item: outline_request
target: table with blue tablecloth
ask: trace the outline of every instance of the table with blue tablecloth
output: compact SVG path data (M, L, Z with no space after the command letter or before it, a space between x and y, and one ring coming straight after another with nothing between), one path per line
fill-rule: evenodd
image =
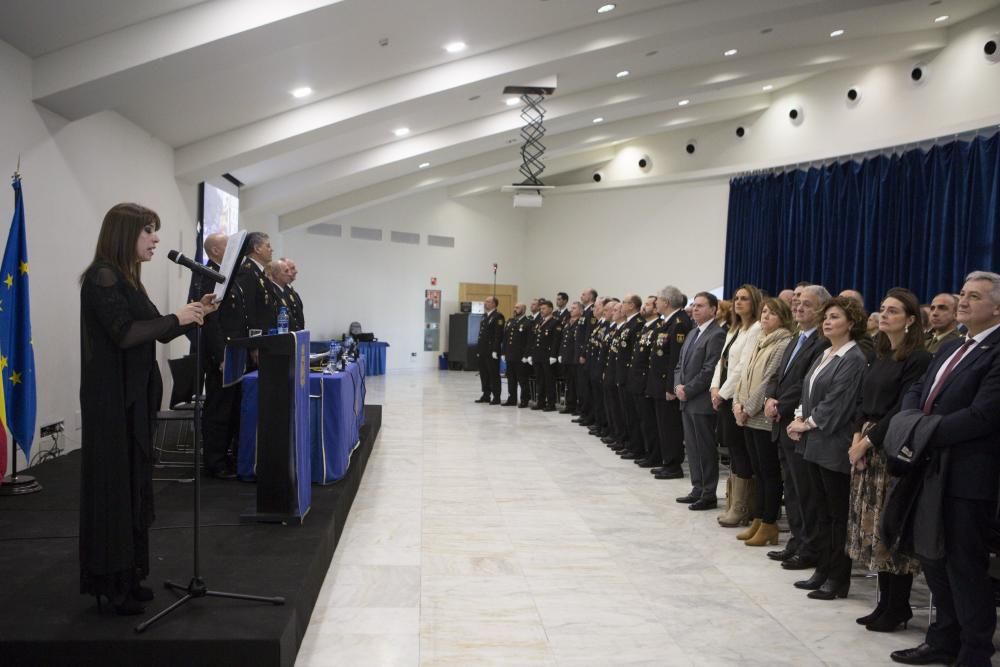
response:
M389 343L384 341L367 341L358 343L358 355L365 357L365 376L382 375L386 373L386 360ZM309 348L312 353L322 353L329 350L329 341L312 341ZM335 341L341 343L343 341Z
M347 364L344 371L331 374L310 372L310 428L312 475L313 483L328 484L343 478L347 471L352 453L360 442L360 428L364 422L365 380L365 359ZM257 393L257 373L249 373L243 379L238 460L238 474L241 479L248 480L255 478L256 454Z

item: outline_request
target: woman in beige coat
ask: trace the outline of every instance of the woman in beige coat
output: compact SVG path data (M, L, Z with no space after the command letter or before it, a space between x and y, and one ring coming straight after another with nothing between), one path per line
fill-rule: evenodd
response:
M765 392L769 381L778 370L783 353L792 336L793 319L789 306L779 299L767 298L764 303L760 320L761 332L751 357L741 375L734 398L733 411L736 422L742 426L756 484L751 526L736 536L750 546L777 545L778 537L777 519L781 490L781 476L776 443L771 441L772 422L764 415Z

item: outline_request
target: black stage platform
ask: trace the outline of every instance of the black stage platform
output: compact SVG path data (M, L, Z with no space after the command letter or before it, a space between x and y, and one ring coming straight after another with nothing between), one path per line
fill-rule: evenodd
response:
M43 492L27 496L0 498L0 664L6 666L163 665L292 665L369 458L381 421L381 406L366 406L360 447L354 452L346 478L328 487L313 486L312 507L303 525L240 524L240 512L254 506L254 485L205 478L202 489L201 574L211 590L286 597L285 606L218 598L193 600L140 635L132 630L137 622L170 604L177 596L161 587L165 578L186 585L192 573L192 483L156 482L156 520L151 536L151 576L147 582L157 594L146 616L118 617L107 609L100 615L93 599L79 595L78 538L79 452L74 452L30 470L45 487Z

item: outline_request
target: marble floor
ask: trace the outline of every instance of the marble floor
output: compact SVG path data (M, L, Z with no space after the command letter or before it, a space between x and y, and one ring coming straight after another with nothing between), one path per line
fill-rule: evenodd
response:
M617 456L562 414L474 404L480 392L476 373L401 370L367 380L369 402L384 404L382 428L341 541L320 593L295 665L324 666L648 665L889 665L888 652L920 643L927 621L927 609L917 610L908 630L890 634L870 633L853 621L873 607L874 581L857 576L847 600L811 601L791 584L803 574L785 571L765 557L765 549L746 547L733 536L739 531L717 527L716 512L692 512L673 500L689 491L686 480L661 481ZM913 604L928 604L921 579Z

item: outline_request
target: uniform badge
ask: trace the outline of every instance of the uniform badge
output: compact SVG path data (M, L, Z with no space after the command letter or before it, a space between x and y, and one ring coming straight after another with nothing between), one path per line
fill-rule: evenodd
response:
M677 333L676 336L676 341L678 344L682 344L686 338L686 334L682 333Z
M657 352L657 356L662 356L664 355L664 351L662 350L658 350Z

